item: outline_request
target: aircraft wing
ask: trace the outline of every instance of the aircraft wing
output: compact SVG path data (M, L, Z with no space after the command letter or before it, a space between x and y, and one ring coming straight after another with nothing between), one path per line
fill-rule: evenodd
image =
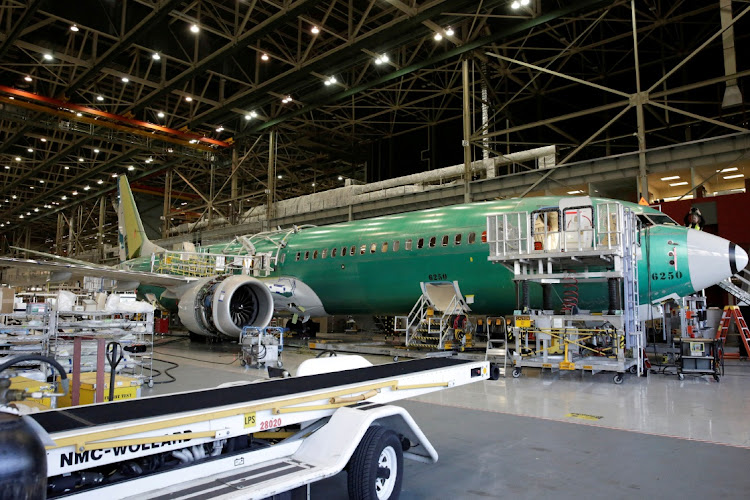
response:
M197 278L159 274L150 272L134 271L77 264L27 259L0 257L0 267L24 268L39 271L47 271L62 276L88 276L115 280L135 285L144 284L167 287L177 287L196 280Z

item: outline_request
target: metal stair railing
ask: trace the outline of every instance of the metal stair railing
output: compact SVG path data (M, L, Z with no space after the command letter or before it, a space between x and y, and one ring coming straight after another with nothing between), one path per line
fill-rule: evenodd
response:
M731 282L731 277L717 283L720 287L738 299L738 303L745 305L750 305L750 293L744 290L738 286ZM745 281L745 279L740 277L741 281ZM739 277L736 274L735 277Z

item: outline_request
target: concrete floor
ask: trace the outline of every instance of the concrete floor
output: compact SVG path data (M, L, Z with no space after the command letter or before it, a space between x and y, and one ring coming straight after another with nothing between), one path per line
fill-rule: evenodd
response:
M422 396L403 403L430 438L441 456L439 464L425 465L407 461L402 498L497 498L511 494L516 498L624 498L639 495L672 498L749 498L750 476L743 471L750 458L750 362L727 362L725 375L718 384L710 377L687 377L681 382L675 375L626 376L624 384L614 385L610 374L553 373L525 370L521 379L503 378ZM238 347L232 344L196 345L181 337L166 337L155 349L155 358L180 364L169 372L178 380L143 390L143 396L211 387L229 381L266 378L264 370L240 366L237 359ZM346 498L346 476L342 474L314 486L313 498ZM287 348L283 354L284 367L292 373L300 362L318 353L310 350ZM374 363L392 362L391 357L365 356ZM171 365L156 360L155 367L160 370ZM168 379L158 376L157 383Z

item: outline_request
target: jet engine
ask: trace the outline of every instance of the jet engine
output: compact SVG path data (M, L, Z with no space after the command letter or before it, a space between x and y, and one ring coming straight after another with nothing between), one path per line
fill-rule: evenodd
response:
M178 308L178 315L183 325L191 332L205 336L215 336L222 335L238 339L243 327L247 326L266 327L271 320L274 310L274 303L270 291L260 280L244 275L225 275L206 278L193 283L187 291L181 295Z

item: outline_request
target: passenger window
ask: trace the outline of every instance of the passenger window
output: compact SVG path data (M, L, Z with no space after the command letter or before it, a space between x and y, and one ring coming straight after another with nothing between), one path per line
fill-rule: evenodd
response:
M321 253L321 258L324 259L327 257L327 253L328 249L326 248L324 248Z
M315 250L313 253L313 259L317 259L318 257L318 250Z
M388 251L388 249L389 245L387 241L385 242L383 242L381 246L381 252L384 253Z
M434 248L436 244L436 237L434 236L429 239L429 248Z
M356 253L356 246L354 245L353 244L350 248L350 255L354 256Z
M299 261L301 256L301 252L297 252L296 255L296 261Z
M449 238L449 236L448 235L444 235L442 238L441 246L448 246Z
M347 247L342 247L341 254L342 256L346 256L347 254Z
M304 255L304 260L308 260L309 258L310 251L306 251Z
M454 241L454 245L460 245L461 243L462 237L461 233L459 233L455 235Z
M336 257L337 253L337 249L335 246L331 251L331 258Z
M417 242L417 247L418 249L422 249L424 245L424 238L419 238Z
M370 253L375 253L376 251L377 246L376 243L372 243L370 246Z
M476 239L476 235L474 232L470 232L468 236L468 244L474 244Z
M399 250L400 242L399 240L395 240L392 245L392 250L395 252Z
M363 255L366 251L366 245L361 245L360 250L360 255Z
M412 241L413 240L409 239L405 241L405 250L408 251L412 250Z

